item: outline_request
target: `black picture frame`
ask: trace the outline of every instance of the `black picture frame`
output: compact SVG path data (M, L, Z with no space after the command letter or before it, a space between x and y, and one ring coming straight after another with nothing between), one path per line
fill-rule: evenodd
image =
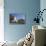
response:
M9 23L12 24L25 24L26 23L26 19L25 14L19 13L10 13L9 16Z

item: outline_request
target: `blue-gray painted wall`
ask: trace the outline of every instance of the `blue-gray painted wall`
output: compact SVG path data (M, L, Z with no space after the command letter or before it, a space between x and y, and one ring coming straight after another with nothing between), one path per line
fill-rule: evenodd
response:
M43 23L41 20L40 25L41 25L46 27L46 10L43 12L42 18L43 16ZM46 9L46 4L46 0L41 0L40 3L40 10L43 11L41 10Z
M10 41L17 41L21 38L25 36L32 28L32 25L36 25L35 24L33 21L34 17L38 16L35 14L38 10L39 12L40 6L40 0L4 0L4 32L5 38L4 36L5 40ZM12 13L16 13L19 12L24 13L24 14L26 17L26 24L22 25L18 25L14 24L11 25L9 22L9 14Z
M40 25L41 25L45 27L46 27L46 11L44 11L42 17L43 17L43 21L44 22L40 21ZM40 3L40 10L46 9L46 0L41 0ZM46 40L46 36L45 34L45 38ZM45 39L45 43L46 45L46 41Z

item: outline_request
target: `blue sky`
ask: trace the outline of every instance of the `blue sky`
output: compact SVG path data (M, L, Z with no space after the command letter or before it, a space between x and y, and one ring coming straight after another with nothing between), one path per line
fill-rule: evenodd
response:
M24 19L25 21L25 14L13 14L11 15L16 16L17 19Z

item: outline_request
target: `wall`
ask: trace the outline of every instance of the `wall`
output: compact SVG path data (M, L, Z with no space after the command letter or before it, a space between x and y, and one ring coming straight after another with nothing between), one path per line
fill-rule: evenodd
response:
M46 9L46 0L41 0L40 3L40 7L41 11L44 9ZM41 20L40 25L42 25L46 27L46 19L45 21L46 17L46 11L44 11L42 16L43 18L43 23Z
M4 0L4 30L5 40L10 41L17 41L21 38L25 36L32 28L32 25L36 24L33 22L34 17L38 16L34 13L40 10L40 0ZM14 24L16 25L12 24L12 26L9 22L9 14L12 13L18 13L16 12L21 12L25 14L26 18L26 24L22 25L18 25Z
M46 0L42 0L40 1L40 8L41 10L46 9ZM42 21L40 21L40 25L45 26L46 27L46 11L43 13L42 17L43 17L44 20L43 20L43 22ZM46 40L45 41L46 41ZM46 42L45 43L46 43Z
M4 40L4 11L3 4L3 0L0 0L0 42L3 42ZM0 46L1 46L1 45L0 44Z

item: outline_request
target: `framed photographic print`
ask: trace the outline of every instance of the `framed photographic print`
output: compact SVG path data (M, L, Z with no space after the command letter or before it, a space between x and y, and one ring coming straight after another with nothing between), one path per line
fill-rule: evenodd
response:
M25 19L25 15L20 13L11 13L10 12L9 17L10 24L25 24L26 20Z

